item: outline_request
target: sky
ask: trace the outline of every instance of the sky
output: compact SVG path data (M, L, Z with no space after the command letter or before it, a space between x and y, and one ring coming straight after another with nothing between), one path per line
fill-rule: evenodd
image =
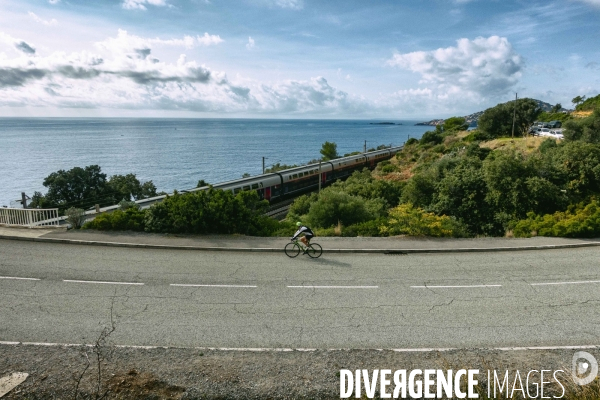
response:
M424 119L466 115L511 100L516 94L571 108L574 96L596 96L600 91L600 0L327 0L1 0L0 5L0 117L158 117L237 118Z

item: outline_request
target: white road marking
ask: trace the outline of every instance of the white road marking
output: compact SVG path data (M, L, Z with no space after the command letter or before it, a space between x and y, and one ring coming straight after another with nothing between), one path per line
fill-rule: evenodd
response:
M562 282L557 282L537 283L532 283L529 285L534 286L555 285L560 285L579 284L599 283L600 283L600 279L595 281L582 281Z
M378 286L320 286L308 285L305 285L301 286L286 286L289 288L299 288L318 289L376 289L380 287Z
M312 352L321 350L332 351L347 351L353 349L343 348L329 348L325 349L311 348L240 348L218 347L188 347L166 346L123 345L114 346L120 348L143 349L189 349L202 350L225 351L273 352L286 352L297 351ZM518 347L485 347L477 349L484 350L511 351L538 350L564 350L587 349L600 349L600 344L598 345L583 345L561 346L540 346ZM22 342L0 341L0 345L22 345L52 347L81 347L79 346L93 347L93 344L46 343L34 342ZM442 352L462 349L458 348L379 348L377 349L360 349L363 350L388 351L401 352Z
M76 283L81 283L102 284L108 284L127 285L144 285L144 283L123 282L100 281L94 281L74 280L63 280L63 282Z
M41 279L35 278L17 277L12 277L0 276L0 279L20 280L25 280L38 281Z
M214 284L170 284L170 286L183 287L210 287L231 288L255 288L258 286L250 285L236 285Z
M457 285L453 286L449 285L435 286L425 285L427 286L409 286L412 288L423 288L427 289L444 288L477 288L496 287L502 287L502 285Z
M25 381L29 375L28 373L16 372L1 378L0 379L0 397L2 397L16 387Z

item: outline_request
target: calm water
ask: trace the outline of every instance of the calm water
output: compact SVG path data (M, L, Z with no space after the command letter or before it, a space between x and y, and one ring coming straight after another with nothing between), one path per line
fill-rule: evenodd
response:
M323 142L330 141L337 143L340 154L361 150L366 139L368 148L383 144L401 145L409 137L419 137L430 128L422 126L414 126L415 121L394 121L403 125L371 125L370 121L314 120L184 119L32 119L4 118L0 121L0 205L6 205L19 198L22 191L31 196L34 191L46 192L43 181L46 176L58 170L97 164L106 175L135 173L140 181L152 180L159 190L169 191L194 187L200 178L213 183L239 178L245 173L254 175L262 173L262 156L267 157L266 166L276 163L299 164L320 157L319 151Z

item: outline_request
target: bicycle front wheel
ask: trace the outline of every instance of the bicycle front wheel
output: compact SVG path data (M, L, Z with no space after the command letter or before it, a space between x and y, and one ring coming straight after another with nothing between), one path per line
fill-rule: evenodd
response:
M297 243L288 243L285 247L285 253L288 257L292 258L297 257L300 253L301 249Z
M317 258L321 256L322 252L322 248L319 244L315 243L314 244L310 244L306 251L307 254L312 258Z

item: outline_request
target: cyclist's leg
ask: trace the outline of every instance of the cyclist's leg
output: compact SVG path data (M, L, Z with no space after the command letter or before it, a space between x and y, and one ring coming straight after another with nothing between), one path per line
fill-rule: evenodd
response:
M306 236L302 236L300 239L305 246L308 246L308 242Z
M306 245L307 245L307 248L310 244L310 240L311 240L313 236L311 235L305 235L304 237Z

